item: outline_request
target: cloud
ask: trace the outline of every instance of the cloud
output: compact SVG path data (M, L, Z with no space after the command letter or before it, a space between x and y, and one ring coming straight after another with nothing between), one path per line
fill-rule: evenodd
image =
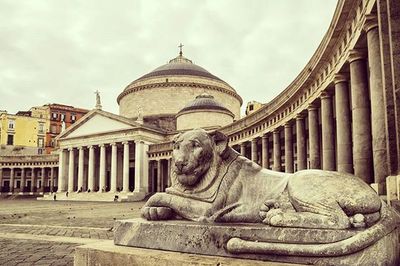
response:
M93 92L98 88L101 92L104 109L118 114L116 98L127 84L175 57L178 51L177 45L182 41L186 56L233 86L246 102L252 100L268 102L286 87L296 76L310 59L328 28L336 4L336 0L283 0L279 1L265 0L250 0L246 1L228 0L149 1L61 0L22 1L0 0L0 100L0 109L5 109L12 113L48 103L62 103L90 109L94 107L95 99Z

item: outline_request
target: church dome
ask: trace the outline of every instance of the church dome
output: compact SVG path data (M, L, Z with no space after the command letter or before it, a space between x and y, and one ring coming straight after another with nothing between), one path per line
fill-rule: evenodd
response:
M242 104L242 99L230 85L205 69L195 64L189 59L184 56L181 51L178 56L172 59L167 63L136 79L127 86L117 98L121 116L133 119L137 118L138 108L142 111L143 118L145 123L150 123L165 129L172 130L177 129L172 125L176 115L189 103L193 101L193 97L202 93L206 93L214 97L216 104L209 98L202 98L195 100L192 104L208 103L208 107L228 109L229 113L234 115L234 119L240 119L240 107ZM161 120L163 124L168 124L168 126L161 125Z
M142 80L151 77L162 76L179 75L183 75L196 76L214 79L221 81L223 81L203 68L195 64L190 60L185 57L181 54L176 57L176 58L172 59L166 64L159 67L155 69L149 73L135 80L136 81Z
M233 116L232 112L231 112L221 104L216 101L212 95L205 93L204 93L198 96L192 101L187 104L184 108L180 110L178 114L188 111L201 110L206 110L204 109L213 110L219 110L228 112Z
M215 100L213 96L207 93L202 93L193 100L186 104L184 108L179 111L176 116L176 126L178 131L187 130L195 128L214 129L227 125L233 122L234 114L220 103Z

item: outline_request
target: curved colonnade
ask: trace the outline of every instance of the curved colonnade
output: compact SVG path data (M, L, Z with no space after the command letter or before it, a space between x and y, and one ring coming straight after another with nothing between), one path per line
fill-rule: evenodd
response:
M274 99L255 112L221 129L229 138L229 144L243 155L266 168L290 173L304 169L324 169L355 174L373 186L380 194L384 194L385 180L388 175L397 175L399 168L399 98L394 89L399 85L399 49L400 36L398 26L399 4L391 0L343 0L338 2L330 27L310 61L290 85ZM163 145L156 144L149 149L150 163L165 159L165 151L157 149ZM159 180L164 174L157 173L158 177L151 173L151 180Z

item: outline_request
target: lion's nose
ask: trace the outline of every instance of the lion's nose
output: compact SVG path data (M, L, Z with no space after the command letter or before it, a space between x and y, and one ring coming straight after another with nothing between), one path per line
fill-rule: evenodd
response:
M184 168L183 167L187 165L187 163L183 161L179 160L178 159L175 163L176 166L179 171L180 171Z

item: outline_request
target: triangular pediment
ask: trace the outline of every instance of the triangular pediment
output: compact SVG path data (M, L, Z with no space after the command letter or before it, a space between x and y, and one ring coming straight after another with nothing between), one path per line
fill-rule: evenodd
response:
M125 122L126 118L120 118L116 115L107 113L103 111L95 111L89 113L80 120L77 123L60 134L59 138L65 139L98 134L109 132L125 130L134 128L134 122L126 121Z

